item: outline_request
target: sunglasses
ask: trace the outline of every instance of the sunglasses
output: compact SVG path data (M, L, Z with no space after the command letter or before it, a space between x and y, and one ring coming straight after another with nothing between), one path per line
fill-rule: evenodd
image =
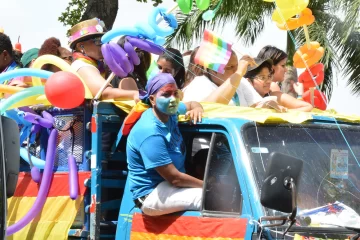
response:
M101 46L102 45L101 38L102 37L99 37L91 39L96 46Z

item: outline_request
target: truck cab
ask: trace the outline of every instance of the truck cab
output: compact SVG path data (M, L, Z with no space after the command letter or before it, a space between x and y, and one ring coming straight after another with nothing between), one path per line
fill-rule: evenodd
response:
M127 179L126 146L126 138L119 133L124 119L131 108L127 103L88 102L80 109L70 111L48 110L56 119L57 123L71 119L78 119L78 125L74 125L82 141L72 134L76 145L78 174L88 174L80 184L85 188L83 200L77 209L78 213L66 235L71 239L209 239L276 239L280 237L301 239L307 237L342 239L351 237L356 239L360 226L360 144L359 140L360 132L359 119L320 113L300 114L296 112L280 115L267 110L252 110L235 107L224 107L220 109L218 105L204 105L206 116L200 124L194 125L186 121L180 121L179 127L187 149L185 166L187 173L204 180L202 205L200 211L187 211L156 217L145 216L134 204ZM272 183L285 174L292 161L301 161L301 168L294 167L290 177L295 179L296 187L289 189L282 183L276 186ZM58 144L58 163L54 175L67 172L66 159L60 152L65 150L63 145L61 149ZM41 152L45 147L47 141L40 141L37 152ZM277 158L282 158L281 165L273 165ZM271 192L279 192L269 200L264 194L275 195ZM24 167L21 171L30 171ZM11 213L17 209L8 209ZM2 215L6 212L2 207Z

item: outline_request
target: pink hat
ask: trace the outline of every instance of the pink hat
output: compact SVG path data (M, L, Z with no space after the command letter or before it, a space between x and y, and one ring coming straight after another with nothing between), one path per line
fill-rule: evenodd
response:
M94 18L89 20L83 21L73 26L69 31L70 35L69 40L69 45L71 49L75 49L75 44L81 41L82 40L93 38L104 35L104 30L105 26L103 22L99 19L98 18Z

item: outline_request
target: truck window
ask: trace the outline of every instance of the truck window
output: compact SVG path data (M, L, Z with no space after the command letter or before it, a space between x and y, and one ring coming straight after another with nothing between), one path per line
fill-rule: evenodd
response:
M208 160L205 176L205 182L203 200L203 210L213 212L240 213L242 200L240 188L233 161L232 155L227 138L223 133L214 133L211 139L210 148L208 151Z
M337 126L328 124L288 125L290 124L273 125L249 124L242 129L245 145L251 161L254 174L260 189L265 176L265 172L268 164L268 158L271 152L280 152L304 160L303 173L298 188L298 207L299 211L313 209L329 204L341 203L352 209L358 214L360 214L360 145L359 137L360 135L360 128L357 126L341 126L341 133ZM351 149L347 146L350 145Z

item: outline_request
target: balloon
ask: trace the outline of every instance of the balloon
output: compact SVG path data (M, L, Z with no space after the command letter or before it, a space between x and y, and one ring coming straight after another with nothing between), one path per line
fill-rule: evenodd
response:
M324 78L324 66L322 63L318 63L312 66L311 66L309 70L310 70L311 74L310 76L310 74L308 70L306 70L300 75L298 79L301 84L302 82L304 86L304 90L307 91L309 88L314 87L316 81L316 85L320 85L323 82ZM315 79L315 82L314 82L312 78L311 79L311 75L312 75Z
M33 166L35 166L40 169L44 169L45 163L45 161L34 156L31 156L31 160L33 164ZM30 162L28 158L28 153L26 148L22 148L21 146L20 150L20 154L21 158L22 158L27 162L30 164Z
M73 155L69 155L68 159L69 171L69 195L71 199L76 200L76 199L78 195L78 173L77 168L76 161Z
M181 11L186 14L190 12L192 8L192 1L190 0L177 0L178 5ZM210 0L196 0L196 4L199 9L201 10L205 10L209 7L210 3Z
M70 109L75 108L79 106L83 103L85 96L85 88L83 83L78 76L70 72L59 71L53 74L47 81L45 85L45 93L47 98L51 104L57 107L65 109Z
M24 107L25 106L29 106L36 105L40 104L45 106L49 106L51 105L47 98L46 98L45 94L41 94L43 95L35 95L22 99L21 99L10 106L8 109Z
M46 111L42 111L42 114L43 118L48 120L52 122L52 126L55 122L55 120L51 114Z
M129 72L125 72L123 68L124 62L120 63L121 64L117 63L115 59L119 58L123 58L127 56L126 55L120 46L115 43L111 42L110 43L104 44L101 46L101 50L105 61L106 63L113 73L120 77L125 77L127 76ZM124 61L128 61L127 59Z
M45 165L43 174L43 178L41 183L38 195L32 207L23 218L16 223L12 225L7 228L7 236L11 235L19 231L24 227L40 213L45 203L50 186L53 174L53 170L55 157L55 153L58 133L56 129L53 129L50 134L49 138L47 151Z
M315 107L321 110L326 110L327 106L327 100L326 95L322 92L316 89L314 91L314 107ZM312 104L311 99L311 90L307 90L303 95L303 100L311 104ZM325 103L324 101L325 99Z
M45 78L46 79L50 77L53 73L48 71L36 69L26 68L22 68L24 69L18 69L0 74L0 82L1 84L5 82L7 80L12 79L17 77L30 76L35 76L41 78ZM40 78L39 80L41 82Z
M313 16L312 12L309 8L305 8L301 13L298 18L291 18L284 23L277 23L278 28L282 30L293 30L303 26L304 25L310 25L315 21L315 17Z
M164 37L171 35L174 31L175 28L177 28L177 22L175 16L171 14L166 15L166 8L165 8L157 7L159 8L155 8L149 16L148 21L149 25L152 27L159 36ZM159 14L164 17L165 21L169 24L169 27L165 28L164 27L160 27L157 22L156 19Z
M161 55L164 51L164 50L162 47L155 44L149 41L132 37L126 37L127 41L133 45L134 46L139 48L143 50L157 55Z
M34 62L31 68L36 68L40 69L43 65L47 64L51 64L56 66L60 68L60 69L64 71L69 72L77 76L83 84L85 89L85 98L88 99L92 99L92 95L89 89L82 78L80 76L67 62L60 58L56 56L52 55L45 55L38 57ZM33 78L33 85L36 86L41 86L42 84L39 78ZM47 77L48 78L51 76Z
M324 48L320 46L321 45L317 42L310 42L310 49L307 47L309 47L307 43L306 43L298 49L294 55L293 60L294 64L293 65L297 68L303 68L310 67L316 63L321 59L324 54Z
M110 42L114 38L121 36L129 36L137 38L143 38L151 41L158 45L162 45L165 41L164 37L165 37L173 33L174 29L178 27L177 21L174 15L166 13L166 9L157 7L153 9L153 10L148 19L148 23L143 23L137 22L134 27L124 27L116 29L113 29L109 31L102 36L101 40L103 44ZM157 22L157 17L160 14L167 23L168 23L169 27L160 27ZM205 2L210 0L197 0L200 1L205 1Z
M3 84L0 84L0 92L2 93L13 94L22 90L24 90L24 88L15 86L11 86Z
M139 65L140 63L140 59L137 54L135 50L134 49L134 48L130 43L126 41L124 44L124 47L125 53L126 51L130 60L133 65Z
M44 93L44 88L43 86L39 86L37 87L33 87L25 89L17 93L12 95L8 98L0 103L0 114L2 114L10 107L14 104L23 99L32 96L39 95Z
M308 6L309 2L309 0L275 0L277 8L275 9L273 14L272 16L272 20L280 24L292 17L299 14L300 13Z
M33 181L37 183L40 183L41 181L41 176L40 171L36 166L32 166L31 169L31 176ZM29 160L30 162L30 159Z
M104 44L109 42L114 38L122 36L130 36L137 37L139 36L139 32L136 28L132 27L121 27L123 28L113 29L104 34L101 39L102 43Z
M47 119L43 118L38 115L31 113L25 113L24 119L29 122L34 123L32 124L37 124L41 126L46 128L50 128L52 127L54 122L51 121Z

